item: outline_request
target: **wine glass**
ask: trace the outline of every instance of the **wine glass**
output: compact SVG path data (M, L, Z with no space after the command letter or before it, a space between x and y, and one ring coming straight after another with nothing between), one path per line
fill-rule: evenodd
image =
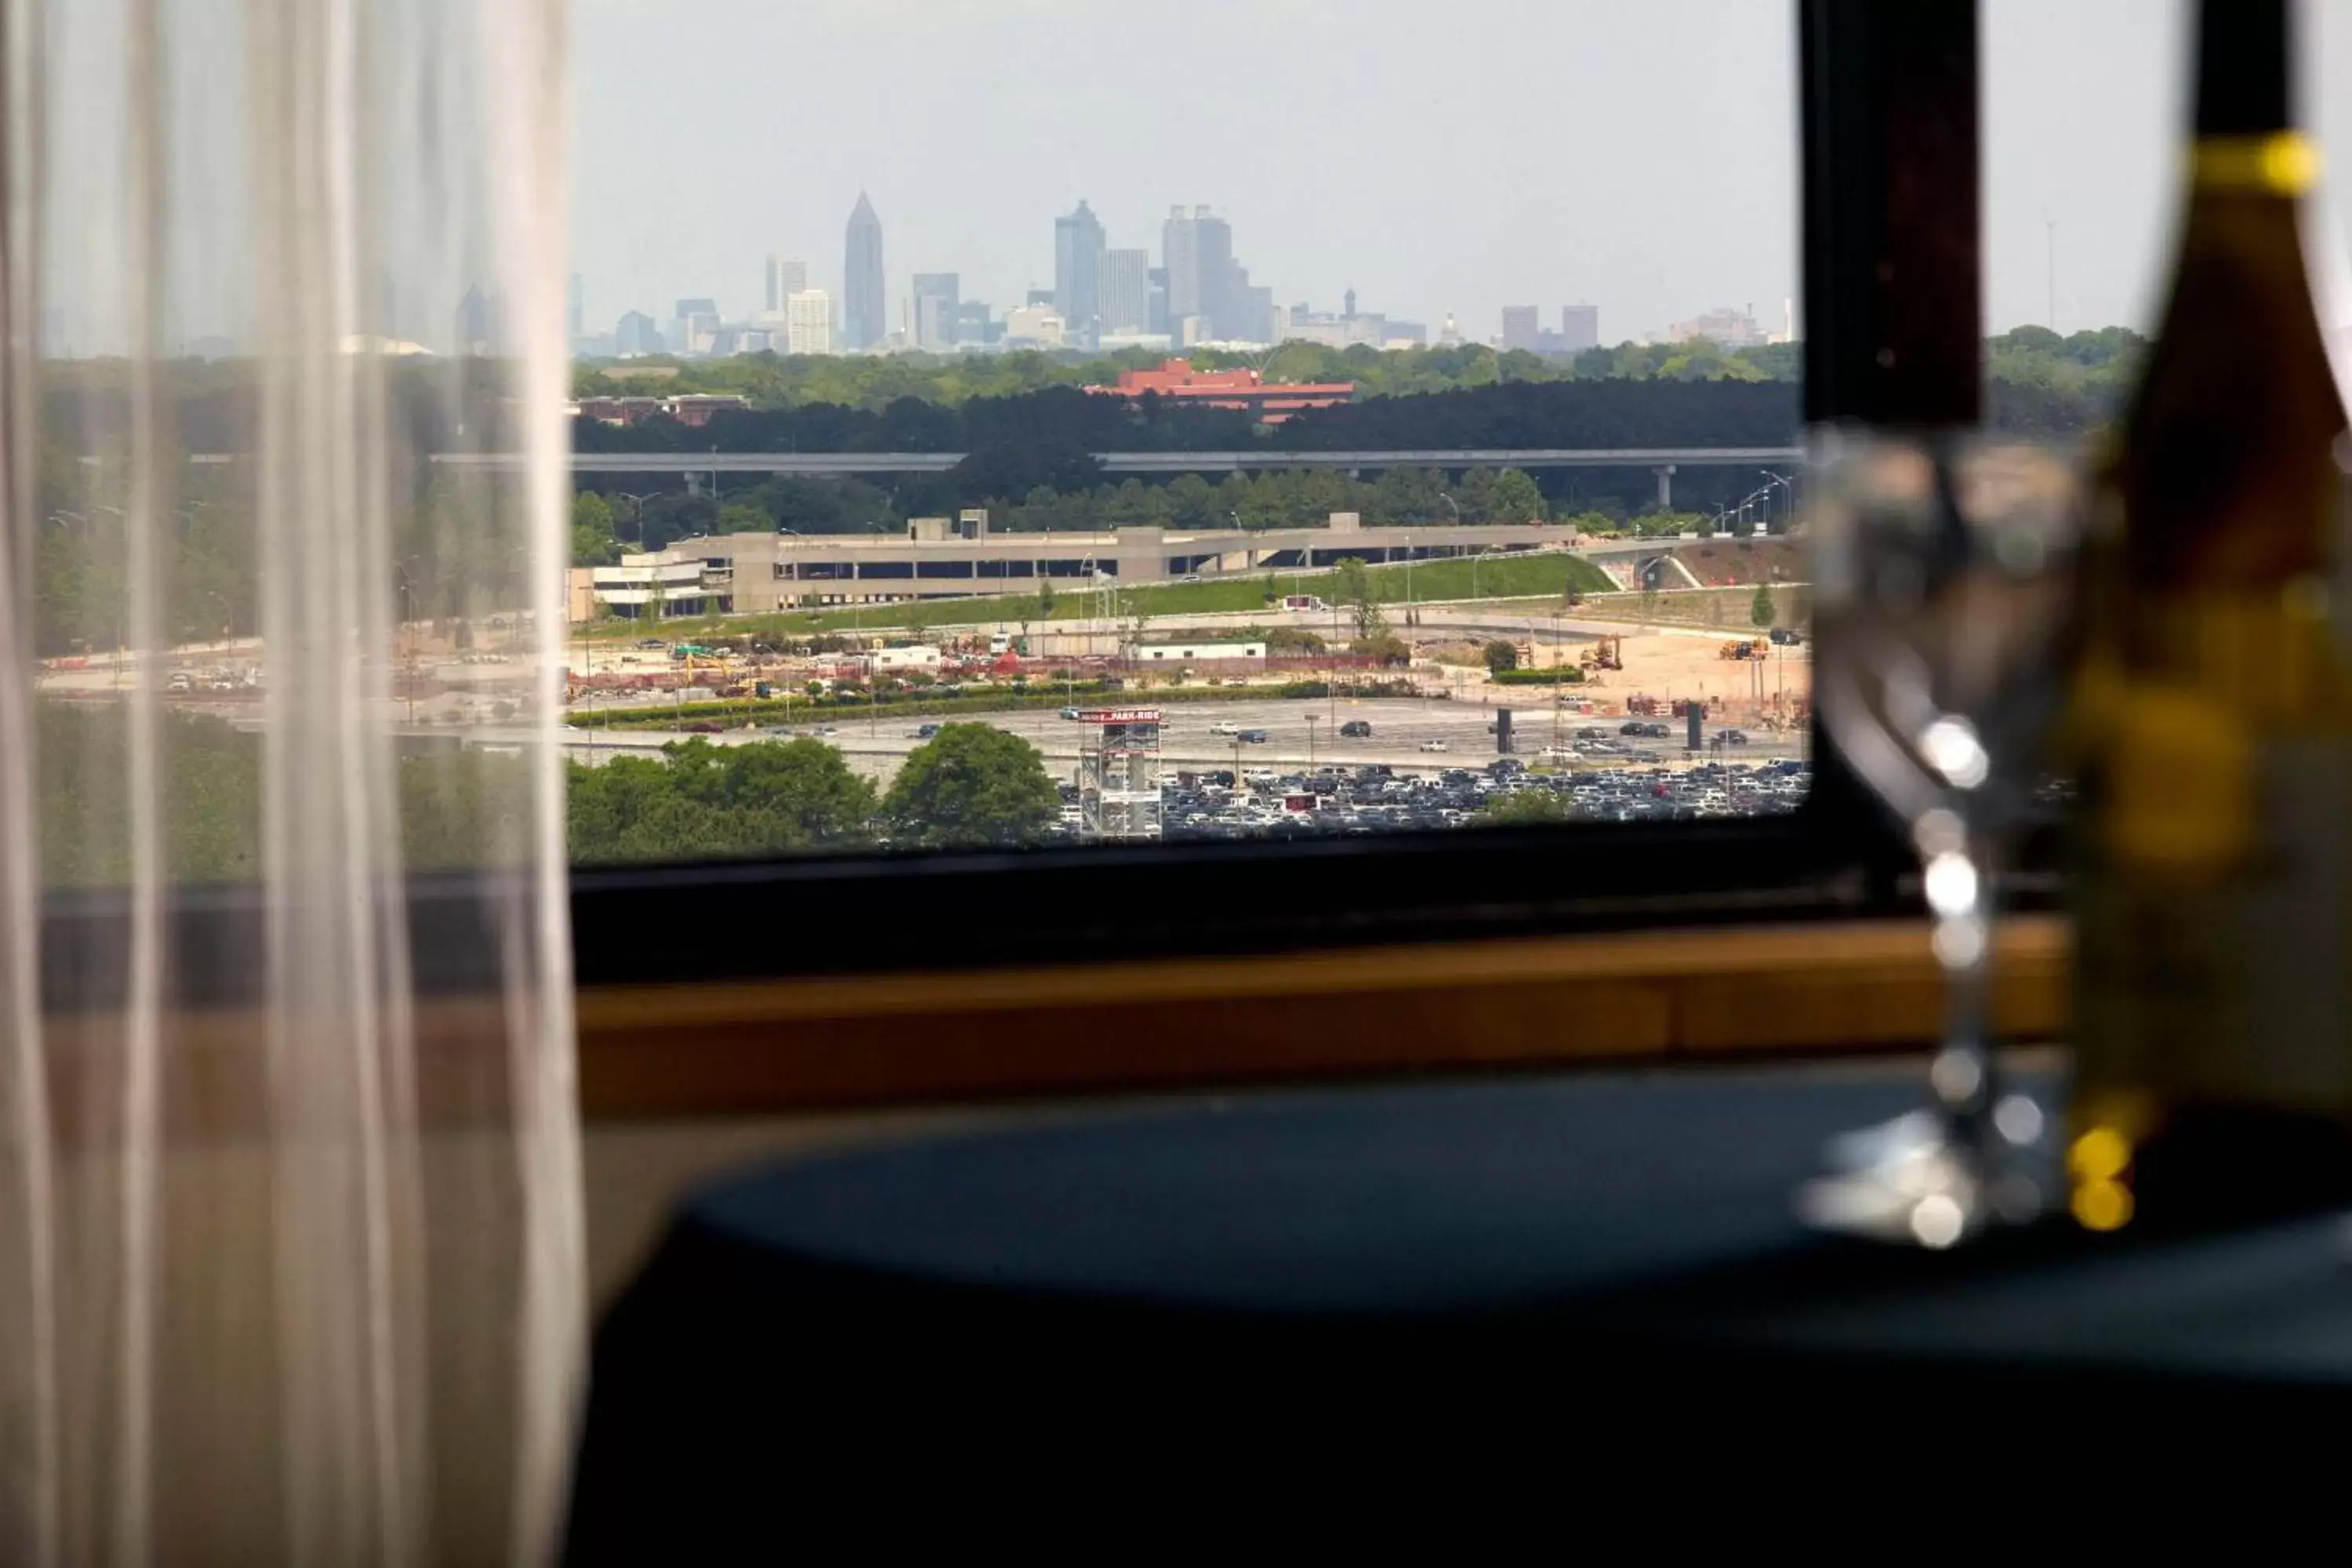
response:
M2029 1097L2003 1091L1990 1048L1988 1004L1996 879L2009 838L2030 806L2068 672L2081 510L2077 469L2065 453L1963 433L1918 437L1829 429L1814 436L1812 458L1818 704L1831 736L1854 771L1906 827L1920 858L1933 945L1948 989L1945 1033L1929 1071L1932 1108L1841 1139L1831 1151L1836 1173L1809 1184L1801 1200L1807 1216L1828 1227L1944 1247L1995 1222L2028 1220L2042 1209L2045 1161L2035 1156L2047 1120Z

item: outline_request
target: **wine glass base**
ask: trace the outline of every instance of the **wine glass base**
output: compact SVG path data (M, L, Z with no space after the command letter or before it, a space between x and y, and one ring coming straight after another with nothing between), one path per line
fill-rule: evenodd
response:
M1891 1244L1941 1251L1991 1228L2029 1224L2048 1211L2053 1191L2050 1180L2016 1144L1997 1134L1988 1149L1961 1142L1945 1119L1923 1109L1833 1139L1825 1152L1831 1171L1801 1185L1795 1202L1800 1217L1818 1230Z

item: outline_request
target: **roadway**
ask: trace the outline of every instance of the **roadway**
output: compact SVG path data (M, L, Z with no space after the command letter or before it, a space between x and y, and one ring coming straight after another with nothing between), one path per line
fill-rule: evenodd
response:
M1380 469L1402 467L1456 468L1563 468L1759 466L1802 462L1804 449L1791 446L1751 447L1656 447L1610 448L1454 448L1163 452L1113 451L1092 454L1106 472L1122 474L1235 473L1312 469ZM964 460L964 452L855 452L572 453L569 464L576 474L739 474L809 476L948 472ZM520 453L435 453L430 461L454 468L518 471L528 461Z
M1162 706L1162 773L1190 768L1265 767L1291 773L1319 764L1384 763L1403 773L1482 767L1496 758L1492 707L1435 700L1347 699L1335 701L1263 699ZM1083 728L1051 710L955 718L906 714L863 717L835 711L820 721L832 731L819 737L839 749L856 770L887 784L908 753L922 743L916 728L926 723L983 721L1036 744L1057 779L1074 776ZM723 746L774 739L762 731L739 729L697 737L677 731L612 730L565 732L565 752L575 760L596 763L618 755L656 756L667 742L698 738ZM1553 713L1539 692L1529 700L1498 704L1514 709L1517 755L1528 762L1554 739ZM1754 763L1805 755L1805 737L1750 730L1751 743L1724 749L1722 759ZM519 744L536 741L535 729L488 726L453 731L478 744ZM1685 763L1681 721L1660 719L1675 731L1669 739L1624 740L1675 765ZM1559 717L1559 743L1568 744L1577 728L1594 727L1616 739L1621 719L1580 716L1571 711ZM1251 744L1213 731L1221 722L1267 732L1267 742ZM1370 739L1336 740L1337 725L1355 720L1372 724ZM803 736L818 732L815 721L793 725ZM1444 752L1423 752L1426 742L1444 742ZM1156 706L1139 696L1134 706ZM452 735L446 728L421 732Z

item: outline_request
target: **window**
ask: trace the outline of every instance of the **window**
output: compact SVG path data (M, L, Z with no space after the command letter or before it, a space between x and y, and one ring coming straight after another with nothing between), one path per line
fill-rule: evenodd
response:
M1794 812L1811 779L1810 658L1797 452L1795 32L1790 10L1725 5L1392 8L1344 28L1299 21L1279 102L1241 76L1194 81L1176 114L1148 65L1266 26L1254 7L1216 0L1170 21L1081 0L961 7L910 33L891 12L827 3L810 16L741 3L688 18L613 0L580 0L574 344L577 546L773 559L684 595L593 584L572 632L572 794L615 832L669 808L670 791L755 773L817 792L823 812L731 784L725 811L761 823L773 855L931 847L1209 846L1553 826L1747 820ZM672 834L579 832L586 864L743 855L744 826L680 810ZM875 80L955 80L1017 32L1043 89L872 108ZM1106 740L1092 714L1149 703L1155 746L1121 763L1124 791L1160 790L1157 813L1094 811L1087 781ZM1473 112L1381 117L1365 103L1425 101L1432 61L1501 87ZM632 129L637 110L704 126L703 156L678 167ZM690 36L729 40L692 74L646 73L643 60ZM1688 100L1731 106L1661 123L1637 81L1675 79ZM634 647L649 612L709 660ZM832 65L778 98L771 62L815 53ZM901 640L935 652L919 673L878 656Z

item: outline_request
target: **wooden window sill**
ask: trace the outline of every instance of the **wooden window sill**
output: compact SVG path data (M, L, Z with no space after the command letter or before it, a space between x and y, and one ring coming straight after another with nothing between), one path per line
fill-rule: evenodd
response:
M1922 923L1888 921L1516 939L1252 956L852 977L584 989L579 1000L582 1102L591 1120L701 1118L1063 1094L1171 1089L1402 1073L1920 1047L1938 1028L1942 990ZM2062 921L2033 916L2008 921L2000 932L1995 1026L2011 1038L2048 1038L2063 1029L2066 942Z

